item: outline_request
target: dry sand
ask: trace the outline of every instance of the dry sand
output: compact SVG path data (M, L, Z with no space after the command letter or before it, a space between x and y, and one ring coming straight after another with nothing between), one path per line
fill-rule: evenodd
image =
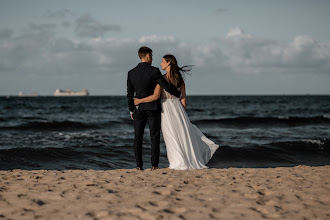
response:
M263 169L245 168L214 169L181 171L162 169L153 171L149 170L140 171L127 169L106 171L96 170L66 170L62 171L46 170L24 170L0 171L0 219L152 219L250 219L330 219L330 166L315 167L300 166L288 168L267 168Z

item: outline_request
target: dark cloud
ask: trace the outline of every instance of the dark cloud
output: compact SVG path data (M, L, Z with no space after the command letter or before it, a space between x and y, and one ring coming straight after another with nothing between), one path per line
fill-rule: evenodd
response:
M85 14L76 19L76 24L75 33L80 37L103 37L105 33L109 32L110 31L121 31L121 26L117 24L101 24L88 14Z

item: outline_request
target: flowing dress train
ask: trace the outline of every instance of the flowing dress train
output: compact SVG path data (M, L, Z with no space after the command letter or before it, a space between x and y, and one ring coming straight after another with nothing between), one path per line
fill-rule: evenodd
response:
M195 125L191 123L181 102L180 99L170 94L163 89L161 90L161 103L162 107L161 120L161 124L162 134L165 142L170 169L182 170L193 169L199 169L208 168L206 165L213 155L219 146L206 137Z

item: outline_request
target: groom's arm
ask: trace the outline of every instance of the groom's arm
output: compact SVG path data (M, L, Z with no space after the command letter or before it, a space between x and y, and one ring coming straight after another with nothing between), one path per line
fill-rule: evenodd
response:
M157 69L156 78L157 83L168 92L173 95L179 98L180 98L181 94L181 92L177 90L177 89L174 85L169 83L165 80L163 76L159 70L160 69Z
M129 74L128 72L127 81L127 97L129 110L131 114L135 111L133 96L134 98L134 89L130 80Z

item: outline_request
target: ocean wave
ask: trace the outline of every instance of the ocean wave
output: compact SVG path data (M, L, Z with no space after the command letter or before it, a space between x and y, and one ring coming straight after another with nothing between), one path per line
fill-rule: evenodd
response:
M313 139L313 141L309 141L303 140L299 141L275 142L263 145L258 145L250 147L239 147L221 146L210 161L208 166L217 168L230 167L270 167L283 166L306 165L330 165L330 139Z
M28 116L14 115L16 116L10 116L2 118L0 116L0 122L8 123L9 121L9 123L23 121L27 122L30 121L45 121L48 119L44 117Z
M79 122L71 121L48 121L44 120L46 121L37 121L29 122L14 126L4 126L0 127L0 130L39 130L46 131L44 130L53 131L57 131L74 130L95 129L100 128L100 126L96 124L91 124Z
M107 169L114 168L110 166L111 158L115 158L116 156L114 153L94 150L91 147L83 149L70 147L71 148L53 148L55 147L37 148L27 147L23 148L1 149L0 152L0 170L15 169L83 169L96 169L98 168ZM97 163L102 164L102 167L98 167ZM109 165L104 165L107 161Z
M79 145L70 147L58 148L54 147L36 148L28 147L22 148L0 149L0 170L17 169L108 169L131 168L135 166L135 161L133 152L131 146L122 145L117 147L111 147L103 144L101 145L91 146ZM285 166L308 165L330 165L330 139L320 139L306 139L295 141L269 143L264 145L259 145L243 147L220 146L208 164L209 168L247 167L270 167ZM149 156L150 150L144 149L145 159ZM167 161L166 154L161 154L161 161Z
M330 156L330 139L322 138L324 139L303 139L300 141L298 141L276 142L265 145L267 146L274 147L283 151L289 153L299 154L307 152L312 153L317 153L317 154L321 152Z
M330 125L330 118L325 116L305 117L292 117L281 116L277 117L240 117L234 118L212 119L196 120L191 122L197 125L216 125L222 127L231 128L231 127L235 128L236 127L240 128L249 127L291 127L311 125Z
M109 128L115 126L133 126L132 120L128 119L118 119L120 120L116 120L101 122L93 122L89 123L76 121L67 121L69 120L64 121L42 120L36 120L28 122L25 122L17 125L9 126L0 126L0 130L27 130L50 131L69 131L92 129L96 129Z
M321 140L306 139L301 140L307 143L318 144L320 146L324 145L325 143Z

